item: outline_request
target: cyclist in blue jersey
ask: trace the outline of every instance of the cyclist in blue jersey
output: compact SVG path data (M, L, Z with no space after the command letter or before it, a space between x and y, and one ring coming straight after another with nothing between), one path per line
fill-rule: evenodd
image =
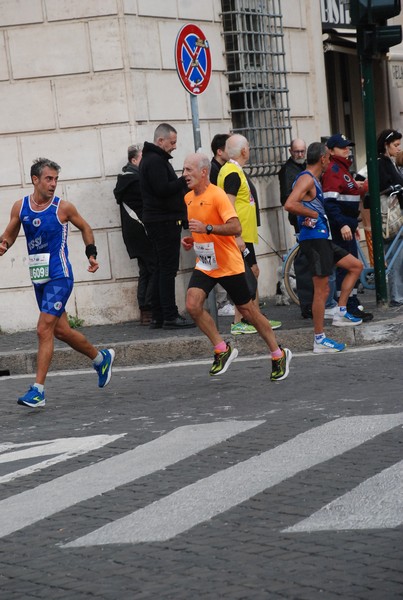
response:
M340 344L324 335L324 318L325 304L329 291L328 280L336 264L347 271L341 288L338 309L333 318L332 325L342 327L360 325L362 320L349 314L346 309L347 300L352 289L363 268L362 263L356 258L332 242L330 238L330 231L324 208L324 198L319 178L326 171L330 157L330 151L325 145L315 141L308 147L307 156L307 169L297 176L294 187L285 204L285 210L297 215L300 228L299 240L301 251L308 260L313 278L314 294L312 308L315 338L313 349L314 353L337 352L345 349L345 344Z
M34 188L33 194L17 201L12 207L10 221L0 239L0 256L4 255L16 240L22 223L27 243L30 276L33 283L40 314L37 326L38 343L37 368L35 382L26 393L18 399L18 404L33 407L44 407L46 402L44 386L54 349L54 337L65 342L77 351L87 356L93 361L93 365L98 374L98 386L103 387L109 384L115 352L107 349L99 351L87 340L83 334L70 327L65 307L73 288L73 272L68 256L67 238L69 221L81 231L89 264L88 271L92 273L98 271L97 252L91 227L80 215L74 205L55 196L60 167L57 163L45 158L38 158L31 167L31 178Z

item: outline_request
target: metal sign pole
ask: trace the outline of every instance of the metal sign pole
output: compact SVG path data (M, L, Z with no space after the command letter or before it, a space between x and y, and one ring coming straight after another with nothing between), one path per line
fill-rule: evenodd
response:
M198 104L198 100L197 96L190 94L190 98L192 119L195 153L201 148L201 139L199 117ZM210 314L214 320L218 327L218 317L216 297L216 292L214 287L207 299L207 303Z
M178 33L175 45L175 59L177 71L180 80L185 89L189 92L191 108L195 153L201 149L201 141L199 116L197 95L204 92L208 85L211 74L211 57L209 44L202 30L194 24L187 24L182 27ZM208 295L208 307L211 315L217 325L218 318L215 289Z

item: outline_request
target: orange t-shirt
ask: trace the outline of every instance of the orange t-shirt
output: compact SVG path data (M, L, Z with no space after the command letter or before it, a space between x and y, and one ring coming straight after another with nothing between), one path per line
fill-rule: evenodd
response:
M240 274L245 271L243 259L234 237L203 233L203 234L192 232L192 236L194 240L194 249L197 257L196 268L201 270L213 278ZM206 224L217 225L222 225L232 218L237 218L237 214L226 193L215 185L210 184L204 193L196 196L193 190L185 195L185 202L187 206L188 219L196 219Z

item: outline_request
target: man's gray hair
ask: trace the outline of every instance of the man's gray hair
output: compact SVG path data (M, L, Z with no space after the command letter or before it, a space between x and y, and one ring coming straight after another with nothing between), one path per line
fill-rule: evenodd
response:
M176 129L174 127L167 123L162 123L157 126L157 127L154 133L154 144L160 138L161 138L165 139L169 137L171 133L177 133Z
M249 143L245 137L240 134L232 134L227 140L225 148L228 155L230 159L235 159L239 157L241 153L244 148L248 147Z
M198 167L201 169L206 168L209 174L210 172L211 162L207 155L206 154L197 152L196 155L198 158Z
M307 153L307 164L312 165L317 164L322 157L326 156L328 150L325 144L318 142L313 142L308 146Z
M61 167L57 163L49 159L40 157L34 160L30 170L31 180L33 176L40 178L44 168L47 167L60 173Z

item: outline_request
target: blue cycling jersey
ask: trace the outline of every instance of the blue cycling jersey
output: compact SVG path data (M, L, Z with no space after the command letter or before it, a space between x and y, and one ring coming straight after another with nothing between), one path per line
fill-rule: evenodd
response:
M314 227L308 227L304 225L305 217L298 215L298 224L300 228L299 239L300 241L308 239L329 239L329 228L324 206L324 200L322 188L319 182L313 174L308 169L298 174L294 183L303 175L309 174L313 178L316 192L316 195L314 199L310 201L302 201L303 205L308 208L317 211L318 214L317 221Z

